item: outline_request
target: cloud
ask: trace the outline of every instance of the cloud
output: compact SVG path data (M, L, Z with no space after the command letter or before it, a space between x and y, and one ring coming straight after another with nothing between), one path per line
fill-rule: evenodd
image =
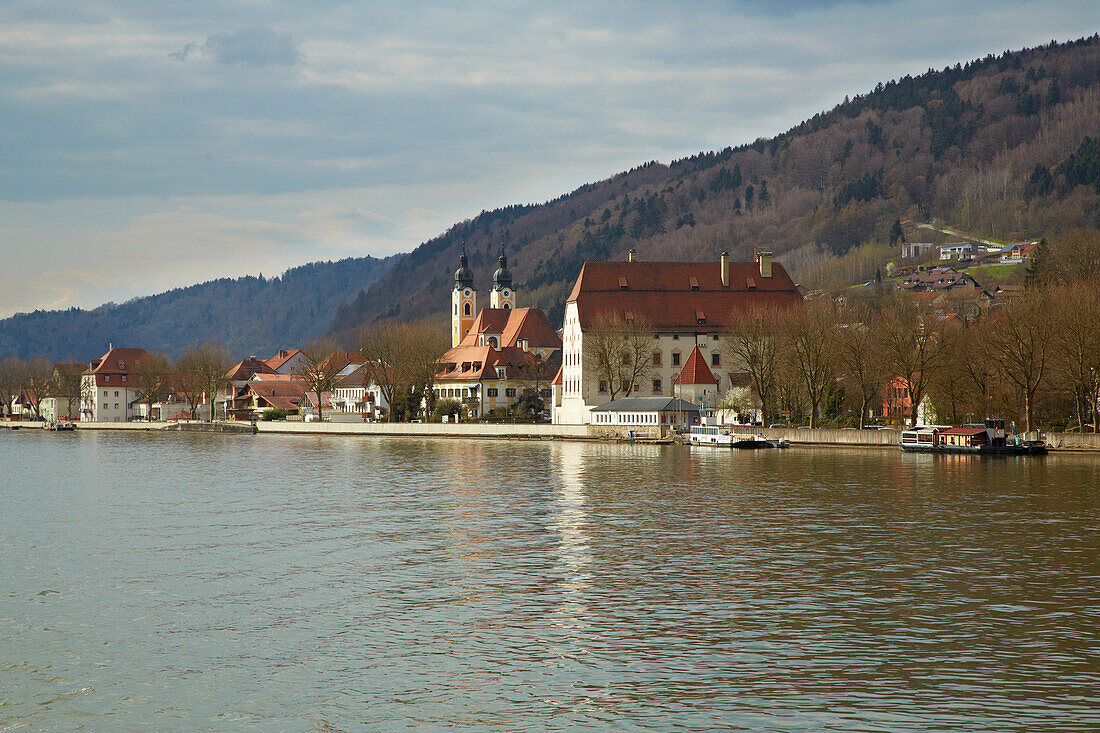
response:
M263 67L272 66L293 66L303 60L296 41L288 34L280 34L269 28L263 27L241 28L229 33L216 33L207 37L202 47L203 52L211 55L220 63L233 66ZM181 59L187 58L188 46L184 46Z

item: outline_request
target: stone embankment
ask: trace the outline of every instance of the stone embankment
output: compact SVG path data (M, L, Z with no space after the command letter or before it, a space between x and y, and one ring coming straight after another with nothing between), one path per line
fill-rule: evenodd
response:
M251 434L382 436L518 439L529 440L631 440L629 429L614 430L606 426L537 424L465 423L311 423L284 421L251 423L243 422L151 422L105 423L75 422L79 430L166 431ZM896 447L900 439L900 430L815 429L738 427L736 432L761 433L771 440L786 439L791 445ZM1100 434L1044 433L1041 438L1054 450L1100 451ZM640 442L665 442L670 436L650 428L638 428L633 431L633 440ZM40 429L40 423L0 421L0 428Z

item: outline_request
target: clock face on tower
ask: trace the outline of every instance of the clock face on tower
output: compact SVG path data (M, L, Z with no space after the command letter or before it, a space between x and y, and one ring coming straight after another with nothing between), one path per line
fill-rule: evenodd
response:
M467 288L464 292L464 294L467 298L468 297L471 295L471 291L468 289Z
M510 293L511 292L507 289L504 289L503 291L503 295L505 298L509 297Z

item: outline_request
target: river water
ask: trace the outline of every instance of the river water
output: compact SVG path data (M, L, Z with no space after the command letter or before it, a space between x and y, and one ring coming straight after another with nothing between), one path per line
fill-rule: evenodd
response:
M1100 459L1078 454L1000 459L912 455L881 449L794 449L758 453L611 444L89 432L73 434L0 430L0 730L262 730L266 731L483 730L1035 731L1100 730Z

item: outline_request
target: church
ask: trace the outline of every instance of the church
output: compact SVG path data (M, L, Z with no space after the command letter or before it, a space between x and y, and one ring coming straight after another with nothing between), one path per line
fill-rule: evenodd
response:
M489 307L477 310L477 291L464 247L455 273L452 294L452 347L439 359L441 370L435 377L436 399L453 399L462 403L469 415L484 416L495 410L504 411L513 404L526 387L534 388L547 398L550 394L550 382L561 364L562 340L541 309L517 306L517 294L502 245L490 295Z

